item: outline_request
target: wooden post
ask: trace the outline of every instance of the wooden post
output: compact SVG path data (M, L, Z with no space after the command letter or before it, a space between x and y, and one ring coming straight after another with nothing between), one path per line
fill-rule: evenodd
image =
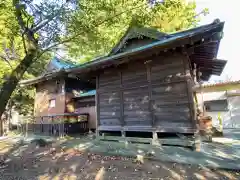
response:
M120 99L120 118L122 129L125 125L124 118L124 104L123 93L122 78L122 71L119 72L120 82L120 87L119 91ZM122 134L125 138L125 133L123 133Z
M226 92L226 97L228 105L228 109L230 117L230 120L232 120L232 109L229 98L227 89ZM234 125L232 121L230 122L232 122L231 126L232 126L233 129L234 127Z
M202 109L203 117L205 114L204 105L204 101L202 88L202 84L200 84L201 94L201 101Z
M194 95L192 91L192 87L190 81L189 83L190 79L187 79L187 92L189 103L190 114L192 121L193 126L196 130L197 126L197 125L196 122L197 124L196 110L194 100Z
M0 116L0 135L1 137L4 133L3 126L3 120Z
M61 118L60 118L60 120L58 120L58 136L61 137L61 133L60 133L61 127L60 127L61 126ZM60 116L61 117L61 116Z
M51 116L51 135L54 135L54 127L53 120L53 116Z
M148 61L146 64L147 75L148 85L148 94L149 98L148 109L149 110L152 121L151 124L152 122L152 127L155 127L155 121L154 114L153 105L152 90L151 74L151 68L149 63L152 61Z
M201 140L199 132L199 130L197 130L194 135L194 141L193 150L199 152L201 151Z
M187 79L186 78L187 88L187 93L189 101L189 105L190 113L192 121L193 127L195 128L195 132L193 137L194 139L194 145L193 149L197 151L200 151L200 147L201 143L200 140L198 123L197 119L196 108L194 99L196 95L195 92L193 92L192 88L193 84L197 84L197 67L195 63L193 67L191 66L191 62L187 51L183 50L185 51L183 52L185 56L183 59L185 75ZM192 70L192 74L191 72ZM197 104L197 101L196 102Z
M63 137L64 135L64 122L63 124L64 120L63 122L64 117L64 115L60 120L60 128L61 126L60 131L60 137Z
M62 120L62 135L64 138L65 134L65 115L64 118Z
M156 131L154 131L152 135L152 145L160 145L159 141L158 140L158 136Z
M61 137L65 136L65 117L64 115L62 120L62 117L60 121L61 125ZM61 92L65 97L66 99L66 79L63 79L61 90Z
M196 82L195 75L196 74L195 70L195 66L194 64L193 75L193 79L190 72L191 68L191 62L188 54L186 50L184 48L183 53L184 55L182 59L184 71L186 83L187 90L188 102L189 102L188 105L190 112L190 116L192 123L192 124L195 129L197 128L196 123L196 112L194 100L194 95L192 89L193 84L197 83Z
M37 117L33 116L33 120L32 133L34 134L35 133L35 129L36 119L35 118Z
M43 126L43 117L41 117L40 128L40 132L42 132Z
M100 111L99 107L100 109L99 104L99 75L97 75L96 78L96 93L95 97L96 107L95 106L96 110L96 137L97 137L99 136L99 132L98 128L100 124Z
M28 135L28 117L26 120L26 131L25 129L26 133L25 131L25 137L29 136Z

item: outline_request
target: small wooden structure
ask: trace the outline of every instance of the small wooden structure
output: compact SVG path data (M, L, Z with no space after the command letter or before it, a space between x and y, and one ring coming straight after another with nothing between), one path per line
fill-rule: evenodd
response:
M196 105L194 101L195 94L193 87L200 81L209 79L212 74L220 75L227 61L215 59L222 35L224 23L219 21L215 21L211 24L173 34L165 34L153 29L140 27L130 27L118 44L114 47L108 56L98 58L88 63L70 68L64 70L64 73L58 72L48 75L48 78L54 78L64 74L70 77L77 77L95 85L96 89L95 101L96 107L96 132L97 136L106 139L106 134L115 135L119 135L126 140L130 140L132 136L143 134L143 137L155 143L165 144L161 137L171 137L175 135L181 139L174 141L175 146L189 137L193 137L198 132L197 128ZM32 80L23 82L23 84L31 84ZM117 139L114 135L110 139Z
M26 117L29 119L34 119L34 122L26 122L26 121L21 123L21 132L25 133L28 132L36 134L46 135L53 136L64 136L68 134L83 134L89 131L89 130L88 122L89 114L83 114L69 113L66 113L62 114L54 114L46 116L34 117Z
M88 104L83 102L90 98L94 99L95 93L88 94L88 92L95 88L95 85L82 80L77 79L73 77L68 77L63 74L63 67L69 68L73 65L57 58L54 58L47 66L45 73L41 76L31 81L31 85L35 85L36 91L34 113L34 117L31 117L31 121L27 124L23 122L22 126L26 132L26 130L37 133L48 135L55 135L62 136L66 134L80 134L88 132L90 129L95 130L95 123L96 121L90 111L88 111ZM54 78L48 78L48 75L53 73L58 68L62 68L58 70L61 72ZM85 107L85 111L77 111L79 104L79 98L81 101L81 108Z

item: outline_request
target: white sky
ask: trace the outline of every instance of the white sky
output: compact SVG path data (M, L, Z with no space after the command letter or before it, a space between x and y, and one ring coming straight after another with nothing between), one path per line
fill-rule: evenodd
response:
M200 12L204 8L209 8L210 13L206 16L202 18L200 24L212 23L214 19L218 18L222 21L225 21L224 32L224 36L221 42L218 54L218 58L221 59L228 60L227 64L221 76L214 76L209 80L224 80L228 76L232 78L232 80L240 80L240 62L238 64L240 48L239 50L240 36L240 20L239 22L240 14L240 0L196 0L197 6L197 11Z

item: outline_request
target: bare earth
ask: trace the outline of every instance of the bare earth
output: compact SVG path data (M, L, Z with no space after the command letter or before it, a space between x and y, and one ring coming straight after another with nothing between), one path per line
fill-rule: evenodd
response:
M204 179L208 180L215 179L240 179L240 175L239 172L220 170L212 170L203 167L197 166L155 161L144 161L144 163L137 162L131 158L111 156L103 156L71 149L65 149L57 145L49 145L49 147L39 147L32 143L33 144L26 145L16 148L8 149L8 152L2 150L0 157L0 180L15 179L39 179L43 180L52 179L61 179L100 180L139 180L141 179L146 180L150 179L154 180L167 179L192 179Z

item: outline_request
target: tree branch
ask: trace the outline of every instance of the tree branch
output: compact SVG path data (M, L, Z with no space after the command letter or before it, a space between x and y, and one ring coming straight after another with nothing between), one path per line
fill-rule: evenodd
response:
M12 71L13 69L13 68L9 61L6 59L8 58L6 58L2 55L0 55L0 59L1 58L8 64L11 69Z
M32 29L33 32L36 32L45 26L55 18L62 10L67 3L67 2L63 4L62 4L60 8L59 8L57 12L53 12L51 15L47 16L45 20L43 20L34 26Z
M67 39L54 44L50 46L43 50L44 51L49 51L50 49L62 44L69 42L74 39L76 38L84 32L85 31L82 31L80 32L76 34L75 34ZM142 7L142 3L140 6L137 6L133 8L119 13L111 17L99 22L98 24L94 25L94 27L97 27L117 17L125 13L141 7Z
M22 8L20 4L19 5L19 0L14 0L12 1L13 3L13 7L15 7L15 15L17 19L18 23L21 28L22 31L26 34L28 39L36 45L37 45L37 41L34 37L34 33L27 27L23 20L21 9Z
M204 10L201 11L194 16L194 18L196 18L203 14L205 15L206 11Z
M32 17L28 17L26 27L29 28L31 28L29 26L29 22L31 18Z
M27 54L27 50L24 36L24 32L22 35L22 37L23 45L25 53L26 54Z
M56 16L57 15L53 15L48 19L46 19L42 21L36 26L31 29L33 30L31 31L36 32L41 29L54 19Z
M13 0L13 5L15 8L15 15L17 19L18 23L20 26L23 32L24 31L26 30L26 27L22 17L21 11L20 7L19 0Z

